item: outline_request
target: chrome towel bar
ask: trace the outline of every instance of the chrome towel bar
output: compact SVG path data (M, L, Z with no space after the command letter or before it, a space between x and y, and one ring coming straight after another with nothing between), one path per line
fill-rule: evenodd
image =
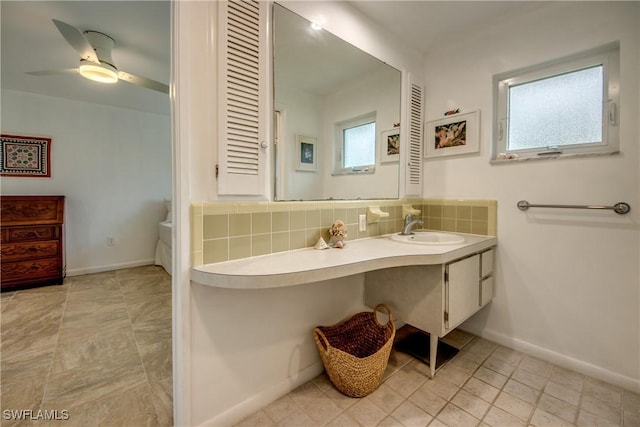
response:
M580 209L595 209L612 210L619 214L627 214L631 210L630 205L624 202L619 202L612 206L583 205L566 205L544 204L532 204L525 200L520 200L517 204L518 209L525 211L531 207L540 208L557 208Z

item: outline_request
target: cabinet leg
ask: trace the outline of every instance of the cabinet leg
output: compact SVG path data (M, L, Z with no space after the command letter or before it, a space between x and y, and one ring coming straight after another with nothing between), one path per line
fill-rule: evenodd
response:
M436 361L438 341L438 336L432 332L430 335L430 351L429 360L430 376L433 380L435 373L436 365Z

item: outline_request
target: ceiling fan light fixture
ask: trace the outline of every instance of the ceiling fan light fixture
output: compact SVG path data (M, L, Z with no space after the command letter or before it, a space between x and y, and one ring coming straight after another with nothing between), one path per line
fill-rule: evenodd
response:
M86 63L79 65L79 73L84 77L90 80L102 83L108 83L112 84L118 82L118 75L115 68L109 66L105 64Z

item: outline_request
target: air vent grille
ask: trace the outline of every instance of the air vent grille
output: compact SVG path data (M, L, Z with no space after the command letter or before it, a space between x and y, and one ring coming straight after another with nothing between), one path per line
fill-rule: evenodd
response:
M411 83L410 92L409 125L409 144L408 175L408 185L420 185L422 168L421 169L422 137L422 114L423 88L417 84Z

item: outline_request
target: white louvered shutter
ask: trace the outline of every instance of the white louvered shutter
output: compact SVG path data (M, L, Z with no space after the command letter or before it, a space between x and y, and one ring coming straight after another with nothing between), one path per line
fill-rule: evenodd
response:
M418 196L422 195L422 172L423 114L424 91L423 86L417 83L411 75L409 75L409 95L408 100L409 104L407 110L409 114L409 120L408 155L406 172L405 177L405 195Z
M219 93L221 101L219 105L219 148L218 193L224 195L265 195L266 161L268 142L268 121L271 116L268 110L268 95L269 81L267 29L267 2L252 0L234 0L220 2L219 11Z

